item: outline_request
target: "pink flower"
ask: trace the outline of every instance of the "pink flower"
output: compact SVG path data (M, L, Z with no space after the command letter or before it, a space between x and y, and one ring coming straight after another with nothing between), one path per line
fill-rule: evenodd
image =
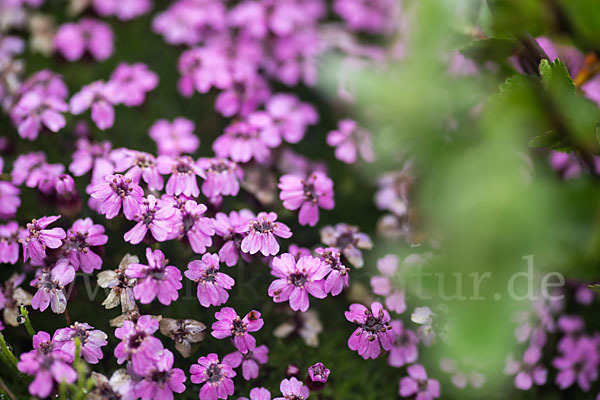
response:
M197 292L198 299L201 305L208 308L210 305L219 306L225 303L228 299L229 295L227 291L231 289L236 282L231 277L223 273L219 272L219 258L216 254L206 253L202 256L202 260L197 260L191 261L188 265L188 269L184 273L187 278L198 283Z
M524 353L522 362L517 362L510 354L506 361L505 370L504 370L507 375L516 375L514 381L515 387L521 390L530 390L534 384L541 386L545 384L547 380L547 370L539 362L541 358L541 349L535 346L531 346Z
M375 276L371 278L371 286L374 293L385 297L385 304L387 308L399 314L405 311L406 308L404 292L398 289L393 287L392 279L396 272L398 265L398 258L394 255L390 254L378 260L377 266L382 276Z
M20 372L29 375L36 376L29 386L29 393L33 396L37 396L41 398L47 398L51 393L54 386L54 382L58 383L63 382L70 384L76 381L77 374L70 364L73 358L61 350L53 349L54 345L48 333L41 331L34 336L33 340L34 346L34 350L21 354L17 367Z
M302 140L309 125L312 125L318 122L319 117L315 107L308 103L302 102L294 95L279 93L270 97L265 107L266 111L270 115L282 138L291 143L297 143Z
M318 248L314 250L320 257L321 262L329 268L329 272L325 281L324 288L326 293L330 293L334 296L339 295L344 288L349 286L349 269L342 264L340 259L341 255L339 249L331 247L326 248Z
M364 130L358 127L356 122L346 118L338 123L338 129L328 133L327 140L328 145L336 148L335 153L336 158L346 163L351 164L357 161L358 153L366 162L372 162L375 158L373 151L370 134Z
M182 393L186 390L184 383L186 379L185 373L179 368L173 368L174 359L173 354L168 349L163 349L158 355L152 366L149 370L146 376L135 385L135 394L143 400L166 400L173 399L173 392L178 393Z
M74 94L70 100L70 112L74 115L79 115L91 107L91 118L99 129L104 130L111 128L114 123L115 114L113 106L118 103L114 96L115 95L108 85L102 81L95 81L82 87L80 91Z
M158 170L155 157L148 153L131 150L124 148L112 150L110 157L115 166L114 170L120 173L127 171L124 176L136 184L140 184L140 179L147 183L150 190L163 190L163 179Z
M415 395L418 400L432 400L440 397L440 386L438 381L434 379L428 379L425 369L420 364L415 364L407 367L408 376L401 379L399 385L399 392L402 397L407 397Z
M219 112L226 117L231 117L235 115L246 116L257 109L265 101L269 98L270 90L267 82L261 75L252 75L248 78L244 77L243 81L237 81L228 89L220 93L217 97L215 103L215 110Z
M309 307L309 294L317 298L325 298L327 294L324 288L324 278L329 271L323 263L317 258L310 256L303 256L296 262L294 256L289 253L284 253L279 257L273 258L271 274L279 279L272 282L268 289L268 293L276 303L288 301L292 310L305 312Z
M200 142L198 138L194 133L195 126L194 122L182 117L177 117L171 123L165 119L157 120L150 129L149 134L151 138L155 141L158 149L158 154L167 156L176 157L184 153L193 153L198 149Z
M111 75L110 79L107 83L108 90L112 91L112 97L117 103L121 103L129 107L140 106L145 100L146 93L155 89L159 80L157 75L153 72L143 63L136 63L132 64L120 63Z
M140 264L130 264L125 272L128 277L132 278L136 278L136 283L133 289L134 296L143 304L149 304L157 297L161 304L168 305L173 301L177 300L178 296L178 291L182 286L181 282L182 278L180 270L173 266L167 266L168 261L161 250L152 250L149 246L146 250L146 257L148 261L148 265Z
M172 228L177 222L176 215L176 210L171 202L164 200L157 200L153 195L149 195L143 201L140 213L135 215L134 218L138 223L131 229L124 234L124 241L134 244L139 244L146 236L149 229L155 241L161 242L167 240L169 234Z
M241 243L244 237L244 232L249 221L256 217L251 211L245 209L238 211L231 211L229 215L221 212L216 214L214 222L214 229L216 234L222 237L223 243L219 251L219 256L220 260L230 267L237 264L239 258ZM248 257L243 252L241 257Z
M19 244L18 239L19 227L16 221L11 221L6 224L0 226L0 263L7 263L14 264L18 261L19 253Z
M75 322L71 327L59 329L55 332L53 339L62 350L74 358L76 347L74 341L76 337L80 339L81 349L80 347L81 354L89 364L97 364L99 360L103 358L101 347L107 345L107 334L98 330L86 323Z
M225 362L232 366L232 368L238 368L241 364L242 368L242 375L245 380L249 381L258 377L259 373L259 366L268 362L268 347L262 344L253 351L248 351L246 354L239 351L236 351L225 356L223 360Z
M366 359L370 358L375 359L380 355L382 346L385 351L390 350L394 341L394 337L390 323L390 318L389 314L379 302L373 302L370 310L366 307L360 304L352 304L349 311L345 311L345 317L349 321L359 325L350 337L348 341L348 345L351 350L357 351L359 355Z
M355 31L362 31L373 34L389 33L398 24L397 20L398 16L398 4L393 0L335 0L333 7L334 11L342 18L349 28Z
M300 209L299 216L299 224L304 225L315 226L319 218L319 207L330 210L334 208L333 189L333 181L322 172L318 171L314 172L305 179L299 176L289 175L285 175L280 178L280 182L278 186L281 191L280 197L283 202L284 207L289 210L295 210Z
M152 0L93 0L93 5L95 12L104 17L111 16L115 16L122 21L127 21L138 17L149 12L152 7Z
M11 182L5 181L0 181L0 218L4 219L11 218L15 216L17 210L21 204L21 200L19 196L21 190L15 186Z
M105 182L99 183L93 186L91 194L92 198L97 199L101 202L99 209L100 213L104 214L107 219L111 219L118 215L123 205L123 213L128 220L134 220L135 216L141 214L143 201L143 189L129 179L119 174L105 176Z
M86 49L97 60L102 61L108 59L113 52L114 35L109 25L98 20L84 18L78 23L66 23L60 26L54 38L54 47L69 61L76 61L82 57Z
M309 389L300 381L294 377L283 380L280 385L280 391L284 397L276 397L272 400L300 399L307 399L309 396Z
M256 340L248 333L257 331L261 329L264 323L260 313L255 310L250 311L243 319L239 317L234 309L230 307L223 307L220 311L215 313L215 316L218 321L213 323L211 335L219 340L228 337L233 337L234 344L239 351L243 353L250 351L254 351L256 347Z
M50 305L53 312L59 314L64 312L66 308L67 302L64 291L65 286L73 281L75 277L75 271L66 260L62 259L50 270L44 269L39 272L36 279L31 282L31 286L37 288L37 291L33 297L32 302L32 308L44 311Z
M67 232L67 237L65 241L64 252L69 262L76 270L80 269L86 273L91 273L96 269L100 269L102 264L102 258L90 249L90 247L102 246L108 242L108 236L104 234L105 229L102 225L96 224L89 217L84 219L79 219L74 222L72 227Z
M270 392L266 389L261 387L254 387L250 392L250 400L271 400L271 396ZM248 400L248 398L242 397L241 397L237 400Z
M196 203L194 200L187 200L184 204L179 215L179 220L173 231L179 234L180 238L186 238L195 253L200 254L204 253L207 247L211 246L212 242L212 237L215 233L211 219L203 216L207 209L205 205Z
M49 225L58 220L61 216L44 216L38 220L34 219L32 222L27 224L26 229L19 234L19 241L22 245L23 249L24 261L27 261L30 257L32 263L36 265L41 265L46 257L46 248L54 249L58 248L62 245L62 241L66 236L65 231L61 228L44 229Z
M280 247L275 237L290 238L292 233L288 226L280 222L276 222L277 218L277 214L273 212L266 213L260 212L257 217L249 222L244 230L248 235L241 241L241 249L244 253L255 254L260 251L265 256L274 255L278 254Z
M274 129L269 129L271 126L271 120L266 113L251 115L245 120L235 122L226 127L224 134L218 137L214 142L212 148L218 157L226 158L227 157L234 161L244 163L254 159L258 162L264 162L270 154L270 148L277 147L281 141Z
M11 111L11 115L18 124L18 133L23 139L34 140L38 137L42 124L49 130L53 132L57 132L66 126L66 121L62 113L66 112L70 109L63 99L55 96L44 96L40 93L35 91L30 91L21 97L19 101Z
M318 362L308 368L308 371L311 381L315 382L326 383L330 374L330 369L326 368L322 362Z
M41 152L32 152L19 155L13 164L13 167L11 173L12 183L15 185L21 185L27 182L27 187L35 187L39 178L35 176L40 174L38 171L41 166L46 164L46 158L45 153L40 151Z
M46 69L33 73L19 88L19 92L23 95L29 92L38 92L43 98L50 97L54 97L63 100L68 96L68 89L60 74L54 72Z
M364 263L361 251L358 249L372 249L372 244L371 239L365 234L359 231L358 227L342 223L335 225L335 227L327 226L321 229L321 241L325 244L332 247L336 247L341 250L345 258L354 266L361 269Z
M186 97L190 97L195 90L201 93L207 93L213 87L220 89L226 89L230 87L232 83L232 79L229 66L229 61L223 47L217 43L202 47L197 47L183 52L179 58L178 67L181 77L178 83L178 87L181 94Z
M152 335L159 327L159 322L151 316L147 315L141 315L135 323L129 320L123 321L123 325L115 330L115 336L122 341L115 347L114 354L117 358L117 362L121 364L130 358L133 371L140 376L144 376L152 369L154 360L158 358L163 348L162 342Z
M402 321L398 320L390 321L390 325L395 339L389 354L388 364L394 367L400 367L406 364L410 364L416 361L418 357L418 336L411 330L403 327Z
M76 176L81 176L92 170L92 175L91 182L94 184L104 180L106 176L114 173L114 164L109 156L111 148L110 142L106 141L97 143L81 138L76 141L77 149L73 154L71 163L68 169Z
M196 176L202 174L201 170L190 156L179 156L174 158L167 156L159 156L157 161L158 163L158 170L163 174L172 174L166 185L166 193L170 195L176 195L183 194L190 197L198 197L200 193L197 182Z
M199 174L204 180L202 187L202 191L205 196L210 199L220 198L220 196L225 195L234 196L238 194L240 186L239 182L243 177L243 170L235 163L226 159L212 158L200 158L197 163L201 173Z
M191 375L190 379L192 383L204 383L199 394L201 400L210 400L225 399L234 393L234 386L232 378L237 375L231 366L225 360L220 364L217 354L211 353L204 357L200 357L197 364L193 364L190 368Z

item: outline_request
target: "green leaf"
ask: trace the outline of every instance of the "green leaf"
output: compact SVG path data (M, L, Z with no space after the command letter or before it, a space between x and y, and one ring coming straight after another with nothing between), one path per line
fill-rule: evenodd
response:
M516 41L503 38L489 38L487 39L477 40L460 49L460 51L463 55L481 63L488 61L494 61L500 63L504 63L512 54L516 46Z

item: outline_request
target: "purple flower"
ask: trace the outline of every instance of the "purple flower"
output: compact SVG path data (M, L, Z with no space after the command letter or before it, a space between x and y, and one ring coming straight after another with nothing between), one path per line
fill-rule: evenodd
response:
M29 92L37 92L43 97L55 97L64 100L68 95L68 88L64 82L61 75L47 69L34 72L19 88L20 95L23 95Z
M219 272L219 256L215 254L206 253L202 256L202 260L197 260L191 261L188 265L188 269L184 273L187 278L198 283L197 292L198 299L201 305L208 308L210 305L219 306L225 303L229 296L227 291L231 289L236 282L231 277L223 273Z
M45 398L50 395L54 386L54 382L58 383L63 382L70 384L76 381L77 375L74 369L69 365L72 361L72 357L60 350L54 348L55 344L51 341L48 333L41 331L36 334L33 338L34 350L21 354L17 367L19 371L28 375L36 376L29 386L29 391L31 395Z
M255 254L260 251L264 256L277 255L279 251L280 247L275 237L275 235L286 239L291 237L292 233L288 226L280 222L276 222L277 218L277 214L273 212L260 212L255 219L251 220L246 226L244 231L248 233L241 243L241 249L244 253Z
M46 96L36 91L31 91L24 94L12 110L11 115L14 120L18 121L18 133L22 138L35 141L43 124L49 130L53 132L57 132L66 126L66 121L62 113L66 112L70 109L63 99L53 96Z
M90 273L96 269L100 269L102 264L102 258L91 250L90 247L101 246L107 243L109 237L104 234L104 227L98 224L94 224L90 217L83 219L79 219L74 222L72 227L67 232L67 236L64 247L64 252L69 262L76 270L80 269L86 273Z
M250 77L242 77L242 79L236 79L236 81L230 88L225 90L218 95L215 102L215 110L227 117L238 115L243 117L248 115L256 109L269 98L270 92L269 86L265 79L260 75L250 74Z
M327 140L328 145L336 148L335 153L336 158L346 163L351 164L356 162L359 154L365 161L370 162L374 161L375 157L372 146L370 134L359 127L355 121L348 119L338 122L338 129L328 133Z
M280 197L283 202L284 207L289 210L295 210L300 209L299 214L299 221L301 225L315 226L319 218L319 208L330 210L334 208L333 189L333 181L322 172L314 172L305 179L299 176L289 175L285 175L280 178L280 182L278 186L281 191Z
M260 387L256 387L252 389L251 388L249 400L271 400L271 395L269 391L265 388ZM242 397L241 397L237 400L248 400L248 398Z
M590 337L585 336L571 342L567 345L563 345L561 356L555 357L552 361L553 366L559 371L556 377L556 384L563 390L571 386L576 382L582 390L586 392L590 390L592 382L598 378L598 367L600 364L600 356L598 353L597 341Z
M325 244L332 247L336 247L341 250L346 259L354 266L361 269L364 263L361 251L358 249L372 249L372 244L371 240L366 234L359 232L358 227L340 223L334 227L330 226L323 227L320 232L321 236L321 241Z
M285 253L273 260L271 274L278 278L269 285L268 292L269 296L273 297L274 302L280 302L289 301L292 310L305 312L309 307L309 294L317 298L325 298L327 294L324 288L324 278L329 271L325 265L317 258L310 256L303 256L297 262L292 254Z
M234 344L239 351L243 353L250 351L254 351L256 347L256 342L253 336L250 335L250 332L255 332L261 329L264 323L260 313L255 310L250 311L243 319L237 315L236 311L230 307L223 307L220 311L215 313L215 316L218 321L213 323L211 335L219 340L228 337L233 337Z
M535 384L540 386L545 384L547 380L547 370L539 363L541 356L541 349L535 346L531 346L525 351L522 362L517 362L512 356L512 354L506 359L505 372L508 375L516 375L514 381L515 387L521 390L529 390Z
M283 396L284 397L277 397L272 400L275 400L300 399L301 400L309 398L309 391L308 387L304 386L303 383L294 377L289 378L291 379L284 379L280 384L280 390Z
M355 31L364 31L372 34L389 33L397 25L398 11L398 4L393 0L334 0L333 10L342 18L349 28Z
M318 248L314 251L319 255L321 262L329 268L329 272L325 280L324 288L326 293L330 293L334 296L339 295L344 287L349 287L349 268L345 267L340 260L341 254L339 249L332 247L326 248Z
M418 357L418 345L419 341L417 335L412 330L403 327L402 321L398 320L395 320L390 322L394 339L388 358L388 364L394 367L400 367L406 364L410 364L416 361Z
M365 359L376 358L380 355L382 346L386 352L392 348L394 337L390 323L390 318L389 314L379 302L373 302L370 310L362 304L352 304L349 311L345 311L345 317L349 321L359 325L350 337L348 341L349 348L356 351Z
M215 233L211 219L203 216L207 208L205 205L196 203L194 200L187 200L184 204L179 215L179 220L177 226L173 229L173 233L181 238L187 238L193 251L198 254L204 253L207 247L211 246L212 242L212 237Z
M222 237L223 243L219 251L219 256L220 260L230 267L237 264L239 258L241 243L244 237L244 233L249 221L256 217L251 211L245 209L238 211L231 211L229 215L221 212L217 213L213 225L216 234ZM248 257L243 252L241 257Z
M138 221L134 227L124 234L124 241L134 244L140 243L146 236L149 229L156 242L161 242L167 240L168 236L171 231L172 227L176 225L177 221L176 216L176 210L172 203L165 200L157 200L153 195L149 195L143 201L140 214L134 215L134 220Z
M107 345L107 335L103 332L85 323L76 322L69 327L60 329L55 332L53 339L62 350L74 358L75 356L75 345L74 340L77 336L80 340L81 346L81 354L89 364L97 364L99 360L103 358L101 347Z
M98 20L84 18L78 23L66 23L60 26L54 38L54 47L69 61L75 61L81 58L86 50L98 61L102 61L108 59L113 52L114 48L113 44L114 40L114 35L109 25Z
M401 379L399 385L399 392L401 397L407 397L416 395L416 399L421 400L432 400L440 397L440 386L438 381L434 379L428 379L425 369L420 364L415 364L407 367L408 376Z
M138 17L150 11L152 7L152 0L93 0L93 7L95 12L101 16L105 17L110 16L114 16L122 21L127 21Z
M178 393L182 393L186 390L184 383L186 379L185 373L179 368L173 368L174 358L172 353L168 350L164 348L158 355L152 366L144 378L135 384L135 394L143 400L166 400L173 399L173 392Z
M210 199L220 198L220 196L225 195L234 196L238 194L240 186L239 182L243 177L243 170L235 163L226 159L218 158L201 158L197 164L201 171L200 175L204 180L202 187L202 191L205 196Z
M188 156L179 156L174 158L167 156L159 156L157 160L158 164L158 170L163 174L171 174L166 186L166 193L170 195L176 195L183 194L189 197L198 197L200 193L197 182L196 176L202 174L201 170L196 164L192 158Z
M114 101L125 105L129 107L139 106L144 102L146 93L155 89L158 84L158 76L153 72L143 63L136 63L132 64L120 63L111 75L110 80L107 82L108 90L112 91Z
M62 259L50 270L44 269L39 272L36 278L31 282L31 286L37 288L37 291L33 297L32 302L32 308L43 311L50 305L53 312L59 314L64 312L66 308L67 302L64 291L65 286L73 281L75 276L75 270L66 260Z
M230 87L232 83L232 77L230 71L228 58L224 46L216 42L203 47L196 47L183 52L179 58L178 69L181 76L178 83L178 88L181 94L186 97L190 97L195 90L201 93L207 93L213 87L220 89L226 89Z
M315 382L326 383L330 374L330 369L326 368L322 362L318 362L308 368L309 378L310 376L311 381Z
M99 129L104 130L113 127L115 115L113 105L118 103L114 96L114 94L110 87L102 81L95 81L82 87L80 91L73 95L69 104L72 115L79 115L91 107L91 118Z
M45 216L37 220L33 219L26 227L27 229L20 232L19 237L19 241L22 245L23 249L24 261L27 261L30 257L32 263L36 265L41 265L46 257L46 248L54 249L58 248L62 245L62 241L66 236L65 231L61 228L44 229L49 225L58 220L60 216Z
M72 161L68 169L76 176L82 176L92 169L92 183L97 183L103 180L105 176L112 174L114 171L114 165L110 157L111 144L107 141L96 143L83 138L79 138L76 143L77 149L72 156Z
M225 360L220 364L217 354L212 353L198 359L198 364L193 364L190 368L191 375L190 379L192 383L204 383L199 393L200 399L205 400L210 400L225 399L234 393L234 386L232 378L237 375L231 366Z
M256 113L251 115L245 120L235 122L229 125L225 130L224 134L218 137L214 142L212 148L217 156L223 158L229 158L236 162L245 163L253 159L260 163L265 161L270 154L270 148L278 146L281 141L275 129L272 127L270 117L265 113L260 114Z
M152 335L159 327L159 322L150 315L144 315L139 317L136 323L129 320L123 321L123 325L115 330L115 336L122 341L115 347L114 354L117 360L120 365L128 359L131 359L133 371L140 376L146 375L153 366L153 361L157 359L163 348L161 341Z
M398 265L398 258L394 255L390 254L378 260L377 266L382 276L373 276L370 281L373 292L378 295L385 297L385 304L387 308L399 314L405 311L406 308L404 292L393 287L392 279L396 272Z
M270 115L282 138L291 143L297 143L302 140L309 125L313 125L317 123L319 119L318 113L313 105L300 101L296 96L288 94L278 93L270 97L265 107L266 111Z
M4 219L11 218L15 216L17 210L21 204L21 200L19 196L21 190L15 186L11 182L5 181L0 181L0 218Z
M236 351L225 356L223 360L233 368L238 368L241 364L242 368L242 375L245 380L249 381L258 377L259 373L259 366L268 362L268 348L264 345L260 345L255 350L244 353Z
M105 181L94 185L90 196L101 201L99 210L107 219L111 219L118 215L123 206L123 213L128 220L134 220L135 216L141 214L142 208L144 191L141 187L122 175L117 174L105 176Z
M173 301L177 300L178 296L178 291L182 286L181 282L182 278L180 270L173 266L167 266L168 261L161 250L152 250L149 246L146 250L146 257L148 261L148 265L134 263L129 265L125 273L129 278L136 278L136 283L133 289L134 296L143 304L149 304L157 297L161 304L168 305Z
M28 187L35 187L39 178L40 172L38 172L39 168L46 163L46 158L45 153L40 151L41 152L32 152L19 155L13 164L13 167L11 172L12 182L15 185L21 185L25 182Z
M186 44L191 46L207 38L208 34L218 32L222 32L227 26L227 21L226 16L227 12L226 5L219 0L210 0L201 2L191 1L181 1L173 2L165 11L160 13L154 18L152 26L154 32L163 35L165 41L170 44Z
M14 264L18 261L19 253L19 245L18 238L19 228L18 223L14 221L11 221L6 224L0 226L0 263L7 263ZM0 197L0 201L2 201L1 196Z
M150 190L162 190L164 184L163 179L158 170L155 157L148 153L123 148L112 150L110 157L115 166L115 171L120 173L127 171L124 176L136 184L140 184L140 179L147 183Z
M200 145L200 141L194 133L195 125L192 121L182 117L176 117L172 123L165 119L157 120L152 126L149 131L149 135L156 143L158 150L158 154L167 156L176 157L184 153L194 153Z

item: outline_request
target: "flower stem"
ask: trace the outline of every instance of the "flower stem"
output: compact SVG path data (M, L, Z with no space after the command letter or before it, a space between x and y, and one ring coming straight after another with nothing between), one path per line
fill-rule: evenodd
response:
M20 307L20 311L21 315L24 319L24 323L27 331L33 337L36 333L32 326L29 316L28 312L25 306L21 305Z
M5 355L15 369L17 366L17 359L12 352L8 347L4 337L2 333L0 333L0 347L2 351L3 354Z

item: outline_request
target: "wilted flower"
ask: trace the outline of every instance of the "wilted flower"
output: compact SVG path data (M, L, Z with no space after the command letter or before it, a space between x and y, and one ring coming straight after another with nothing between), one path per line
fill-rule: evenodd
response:
M308 310L305 312L298 312L294 313L292 318L278 326L273 332L274 336L281 338L285 338L294 333L298 334L304 341L306 345L313 347L317 347L319 343L318 335L322 332L323 328L316 311L312 310Z
M162 318L159 324L160 326L160 332L174 341L176 350L185 358L189 357L191 353L191 346L195 343L201 342L205 337L206 326L201 322L189 319L182 319L178 320L169 318Z
M95 383L95 387L88 395L88 400L104 400L112 398L127 400L132 400L135 398L134 389L134 383L130 376L127 374L126 370L121 368L114 371L110 379L110 380L105 376L96 372L92 372L91 376Z
M361 269L364 263L361 251L358 249L372 249L372 244L371 240L366 234L359 232L358 227L340 223L334 227L330 226L327 226L321 229L321 241L325 244L332 247L337 247L353 266Z
M19 274L13 273L9 279L5 281L0 291L0 309L3 309L3 315L5 323L12 326L19 326L20 306L30 306L32 301L32 295L19 287L25 278L25 274Z
M98 285L103 288L109 288L110 292L106 299L102 303L106 309L111 309L121 304L122 312L125 313L136 309L133 291L136 282L136 278L131 278L127 276L126 271L129 265L139 263L139 257L126 254L120 262L119 267L115 270L107 270L99 272L97 276Z

